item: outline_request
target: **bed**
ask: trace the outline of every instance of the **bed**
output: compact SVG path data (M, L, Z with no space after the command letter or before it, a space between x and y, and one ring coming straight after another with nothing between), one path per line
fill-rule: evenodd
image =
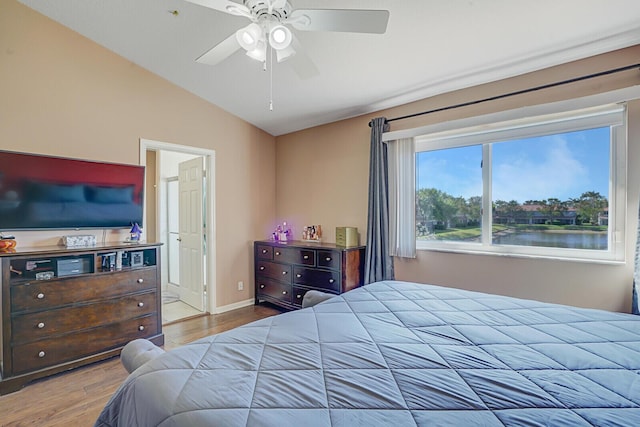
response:
M199 340L155 357L135 370L120 387L100 414L95 426L377 426L384 425L407 426L640 426L640 316L571 307L428 285L387 280L365 286L301 310L285 313Z

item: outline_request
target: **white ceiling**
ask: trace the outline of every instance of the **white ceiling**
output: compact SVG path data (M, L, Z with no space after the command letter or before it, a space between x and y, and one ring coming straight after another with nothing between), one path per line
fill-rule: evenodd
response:
M89 38L133 62L276 136L298 130L391 107L437 94L516 75L640 43L640 0L289 0L293 8L352 9L385 9L391 11L387 31L383 35L293 31L319 70L319 75L302 80L283 62L273 67L273 111L269 111L269 72L262 71L262 64L249 58L241 50L217 66L198 64L195 59L247 23L246 19L202 7L183 0L18 0L24 4Z

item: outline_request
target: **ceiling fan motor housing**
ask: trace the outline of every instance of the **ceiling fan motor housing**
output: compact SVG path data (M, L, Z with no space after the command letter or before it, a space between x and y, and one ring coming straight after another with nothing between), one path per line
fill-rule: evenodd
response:
M291 6L287 1L269 0L243 0L243 4L247 7L254 18L256 22L267 21L274 22L272 21L281 22L287 19L291 11Z

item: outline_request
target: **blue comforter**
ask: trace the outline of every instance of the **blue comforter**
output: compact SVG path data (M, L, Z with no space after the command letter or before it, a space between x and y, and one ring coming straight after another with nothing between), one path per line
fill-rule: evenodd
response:
M640 426L640 317L631 315L557 305L420 284L386 281L359 288L310 308L279 315L200 340L163 354L134 371L112 398L95 424L99 426L408 426Z

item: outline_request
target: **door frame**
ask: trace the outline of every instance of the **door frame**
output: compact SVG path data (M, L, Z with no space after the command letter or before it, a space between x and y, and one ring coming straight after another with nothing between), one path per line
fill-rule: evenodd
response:
M207 294L205 310L210 313L215 312L216 308L216 244L215 199L215 152L214 150L176 144L140 138L140 151L139 162L141 166L146 166L146 152L162 150L180 152L204 157L206 176L206 198L207 202L206 217L205 243L206 247L204 269L206 280L206 290ZM158 224L160 207L160 201L156 198L156 224ZM155 178L156 189L159 184L159 180L158 171ZM143 214L145 218L147 214L145 203Z

